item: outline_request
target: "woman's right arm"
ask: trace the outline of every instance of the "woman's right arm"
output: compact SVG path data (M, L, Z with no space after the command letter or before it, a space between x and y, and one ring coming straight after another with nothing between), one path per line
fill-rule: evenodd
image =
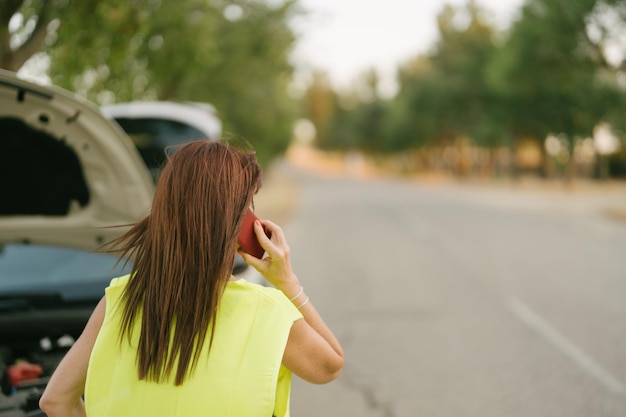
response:
M246 262L253 266L275 287L283 292L300 310L304 319L295 321L291 329L289 337L283 358L283 364L295 374L306 381L319 384L330 382L338 377L344 364L344 353L339 342L323 320L308 297L302 290L302 286L291 268L289 248L282 229L277 225L264 219L263 225L259 222L255 223L255 231L261 245L266 251L268 255L261 260L245 253L240 253ZM267 238L263 230L263 226L271 232L271 239Z
M305 320L296 320L292 326L283 358L283 364L295 374L301 378L311 383L322 384L330 382L338 377L344 364L344 354L340 344L334 335L326 325L310 301L300 309Z

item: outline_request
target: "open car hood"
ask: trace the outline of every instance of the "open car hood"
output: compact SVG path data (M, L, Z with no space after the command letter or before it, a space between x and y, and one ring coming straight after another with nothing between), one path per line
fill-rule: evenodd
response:
M97 106L65 90L51 86L42 86L18 78L14 73L0 70L0 127L1 131L0 176L2 195L0 199L0 243L20 242L94 249L125 231L127 227L110 227L134 223L149 212L154 190L152 179L134 144L118 125L104 117Z

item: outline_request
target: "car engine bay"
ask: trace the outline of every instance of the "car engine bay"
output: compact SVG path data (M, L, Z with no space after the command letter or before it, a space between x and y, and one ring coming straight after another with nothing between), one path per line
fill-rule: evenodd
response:
M19 345L0 345L0 417L44 417L45 415L39 408L39 400L52 373L71 345L74 341L73 337L67 335L55 340L46 337L37 342L24 343Z

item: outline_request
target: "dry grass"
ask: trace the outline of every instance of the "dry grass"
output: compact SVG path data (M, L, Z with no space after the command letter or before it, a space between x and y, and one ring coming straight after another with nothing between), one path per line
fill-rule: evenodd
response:
M616 208L612 207L614 208L609 208L604 211L604 214L609 218L616 221L622 222L626 222L626 208Z
M626 196L626 181L610 181L600 182L592 180L578 179L567 187L562 180L543 180L532 178L521 178L516 181L504 179L497 180L473 179L458 180L448 176L425 173L419 176L410 177L421 183L435 183L467 185L480 185L499 188L508 188L525 191L578 195L589 195L600 194L622 196ZM347 177L364 179L381 177L398 176L384 170L365 158L350 161L344 154L323 152L309 147L295 145L290 148L285 157L288 163L302 170L328 177ZM289 220L299 201L299 189L296 181L286 176L277 164L264 171L263 187L255 199L256 211L260 217L269 219L281 225ZM611 201L602 214L615 221L626 222L626 198L620 197Z

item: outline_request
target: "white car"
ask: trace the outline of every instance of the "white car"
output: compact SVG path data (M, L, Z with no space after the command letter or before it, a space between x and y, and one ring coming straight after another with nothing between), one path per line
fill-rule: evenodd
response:
M103 111L93 104L67 91L51 86L42 86L17 78L14 73L0 70L0 128L1 134L0 173L1 188L0 209L0 416L38 416L37 399L49 376L73 340L79 336L89 316L112 278L128 271L130 265L116 264L117 256L95 251L104 243L118 236L128 228L118 226L134 223L148 213L153 197L156 174L160 165L150 166L146 162L147 149L161 155L168 138L174 137L179 141L218 137L222 127L213 109L196 104L140 103L111 106ZM144 126L177 126L193 133L193 137L183 138L155 128L148 129L149 137L132 128ZM42 371L16 382L14 370L18 361L26 361ZM249 280L257 280L260 276L238 258L234 273ZM169 107L164 114L156 109ZM141 134L144 142L136 141ZM120 126L130 130L128 135Z
M183 103L164 101L136 101L111 105L102 107L102 112L108 117L116 121L126 133L130 136L153 176L156 180L165 159L164 149L168 146L177 145L196 139L219 139L222 133L222 125L215 108L207 103L197 103L193 102Z

